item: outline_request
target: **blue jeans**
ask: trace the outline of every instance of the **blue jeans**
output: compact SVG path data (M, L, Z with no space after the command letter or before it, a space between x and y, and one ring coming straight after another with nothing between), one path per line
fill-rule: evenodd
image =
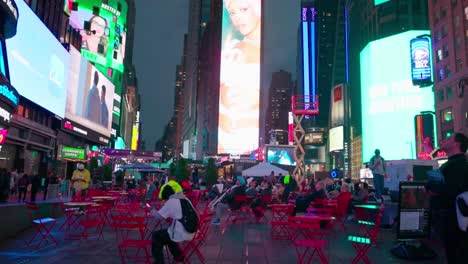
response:
M379 174L373 174L373 182L375 190L375 195L377 199L381 199L382 197L383 192L384 188L384 176Z

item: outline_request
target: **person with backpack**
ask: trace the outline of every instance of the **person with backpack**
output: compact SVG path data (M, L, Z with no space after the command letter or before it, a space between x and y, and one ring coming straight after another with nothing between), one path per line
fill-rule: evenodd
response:
M28 176L29 175L25 174L19 179L18 184L18 190L19 194L18 198L18 202L25 202L27 190L28 184L29 186L29 181ZM21 199L22 198L24 199Z
M184 196L182 188L176 181L170 181L161 187L159 197L161 200L165 201L163 207L158 211L152 209L151 214L155 217L161 217L165 219L169 218L173 219L171 224L167 229L163 229L153 232L152 237L152 256L155 264L164 264L163 246L167 245L171 253L176 261L183 261L183 256L181 251L177 244L179 242L192 240L198 227L199 217L195 209L189 200Z

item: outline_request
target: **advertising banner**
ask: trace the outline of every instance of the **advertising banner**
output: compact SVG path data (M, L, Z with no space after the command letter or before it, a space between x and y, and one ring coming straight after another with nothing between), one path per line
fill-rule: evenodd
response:
M340 126L344 125L344 96L343 98L345 86L342 84L341 84L334 86L331 92L331 126L333 127Z
M330 129L329 132L329 150L330 152L334 151L343 150L344 148L344 127L342 126L338 126L340 127L335 127Z
M430 41L429 37L421 37L410 40L410 44L411 62L411 66L412 80L414 85L427 86L432 84L432 69L431 52Z
M247 154L258 148L259 132L260 77L261 33L261 26L262 0L229 0L223 2L222 37L220 80L219 115L218 140L218 153Z
M121 73L124 70L123 61L125 53L126 37L127 9L128 9L126 1L112 0L102 1L104 0L76 0L72 3L69 2L68 10L71 10L70 24L73 28L81 30L82 42L81 53L89 61L119 70ZM75 5L77 10L75 10L69 5Z
M110 136L112 121L112 112L114 96L114 90L115 86L99 71L91 64L85 60L75 48L71 46L70 51L71 56L70 81L68 87L68 91L65 117L99 133L106 137Z
M0 145L3 145L5 143L8 133L8 129L0 129Z
M361 71L362 135L362 145L363 161L368 162L373 155L375 149L380 149L383 157L388 160L415 159L417 154L414 132L415 128L414 117L424 111L434 111L434 97L432 89L422 89L412 83L411 65L410 50L410 40L418 36L431 33L423 30L419 31L414 30L398 34L371 42L363 49L360 55Z
M85 160L85 149L69 147L67 146L62 146L61 155L62 158L65 159L81 160Z
M24 1L16 1L20 17L18 21L17 32L15 36L6 40L11 85L17 89L18 93L58 116L64 117L65 106L67 93L68 79L69 78L68 71L70 64L70 55L67 51ZM40 45L40 51L34 48L36 45Z
M143 151L134 151L126 149L127 150L112 149L106 148L102 151L107 155L113 157L127 157L132 156L136 158L139 157L145 157L149 158L152 157L156 158L160 158L162 157L162 153L161 152Z

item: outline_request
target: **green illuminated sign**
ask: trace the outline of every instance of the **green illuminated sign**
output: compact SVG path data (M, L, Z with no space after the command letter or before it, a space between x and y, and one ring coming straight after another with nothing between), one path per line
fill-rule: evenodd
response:
M71 11L70 22L72 26L81 30L82 42L81 52L84 58L94 63L115 69L121 72L124 72L123 60L125 55L126 29L128 7L125 0L110 0L106 1L98 0L75 0L78 6L76 11ZM95 10L99 10L98 14Z
M424 34L430 34L430 31L409 31L371 42L362 51L360 55L361 71L362 128L362 143L363 161L368 162L373 155L376 148L380 149L383 157L387 160L414 159L418 156L416 150L414 117L424 111L434 111L434 96L431 87L421 88L412 84L411 70L410 45L411 39Z
M374 0L374 6L376 6L384 3L389 1L391 0Z
M85 149L75 148L64 146L63 145L61 154L62 158L69 159L85 160Z

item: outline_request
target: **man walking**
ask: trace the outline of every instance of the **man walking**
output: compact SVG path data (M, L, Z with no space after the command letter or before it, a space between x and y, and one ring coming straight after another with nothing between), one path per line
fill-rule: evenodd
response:
M383 192L384 188L384 177L386 173L385 161L383 157L380 156L380 150L376 149L374 153L376 154L370 159L369 166L373 174L373 183L375 190L375 195L377 199L381 200L381 196Z

